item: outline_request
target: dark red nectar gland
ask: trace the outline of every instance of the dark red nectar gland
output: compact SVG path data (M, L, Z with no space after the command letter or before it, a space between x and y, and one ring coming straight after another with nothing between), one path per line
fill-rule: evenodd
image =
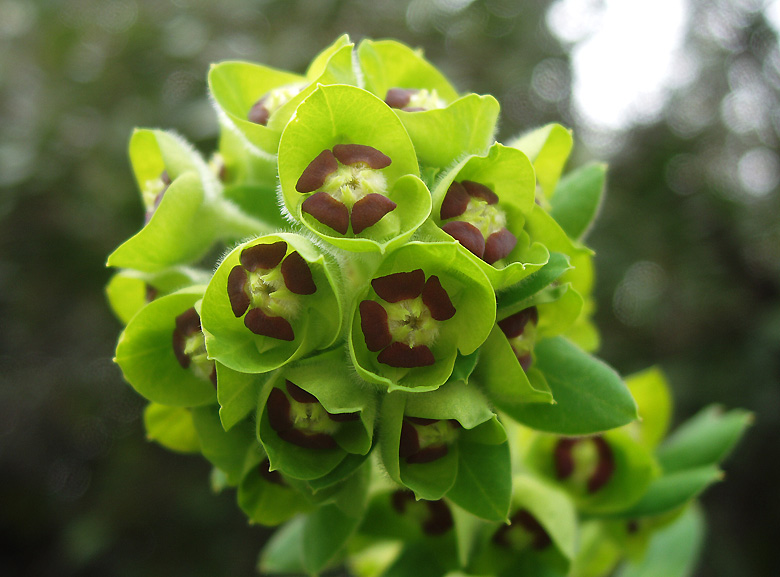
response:
M348 233L351 225L353 234L359 234L377 223L387 214L393 211L398 205L386 196L388 191L386 177L379 171L391 165L391 158L371 146L356 144L338 144L331 150L324 150L307 166L296 183L296 190L303 194L311 194L301 203L301 210L311 216L324 225L343 235Z
M428 419L408 416L403 418L399 448L399 457L409 464L419 464L433 462L447 455L449 451L449 446L457 439L460 426L457 420L446 420Z
M379 352L377 359L379 363L398 368L412 368L429 366L435 364L435 358L430 348L438 336L440 323L454 317L456 310L451 300L436 274L426 279L422 268L407 272L400 272L373 279L370 284L383 303L372 300L363 300L359 306L362 332L369 352Z
M285 341L293 341L295 337L293 327L288 319L294 319L299 312L301 303L300 297L314 294L317 288L308 264L296 251L287 255L288 245L284 241L268 244L258 244L244 249L239 256L240 264L233 267L228 275L227 292L233 313L236 318L244 316L244 325L255 334Z
M451 183L440 209L440 218L444 223L441 228L460 243L473 254L491 265L508 256L516 246L518 240L506 227L506 214L498 205L499 199L493 190L483 184L467 180Z
M273 388L269 396L266 407L270 426L285 441L308 449L334 449L338 447L333 437L339 430L344 422L359 420L359 413L348 413L332 414L325 410L316 397L290 381L285 380L285 389Z
M615 468L614 454L608 443L600 436L593 437L561 438L556 444L553 455L554 464L557 478L566 481L574 487L592 494L598 491L608 483L614 474Z
M498 322L498 325L508 340L511 347L520 364L525 372L529 369L533 361L532 352L535 345L537 333L536 328L538 324L538 309L534 306L523 310L508 317Z
M208 359L205 343L205 338L202 332L200 317L194 308L191 308L175 318L176 327L173 332L172 339L173 352L182 368L190 370L198 377L204 380L210 380L216 387L217 379L215 362Z

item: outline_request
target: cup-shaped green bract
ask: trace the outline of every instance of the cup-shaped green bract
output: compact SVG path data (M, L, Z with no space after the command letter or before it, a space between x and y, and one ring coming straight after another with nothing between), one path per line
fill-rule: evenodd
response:
M480 267L464 254L456 243L438 243L410 242L384 259L364 292L358 295L352 312L349 342L351 359L360 377L390 390L427 391L436 389L449 379L458 353L469 356L483 343L495 322L495 294Z
M467 154L482 153L492 143L499 111L499 104L493 97L471 94L461 97L445 77L417 51L395 41L379 41L363 40L357 49L358 59L364 75L365 88L387 102L394 110L403 123L413 142L420 162L424 165L443 169Z
M336 349L283 367L266 383L261 393L257 419L257 433L268 455L272 470L278 470L292 478L308 481L312 487L319 489L335 484L356 470L367 456L372 446L376 407L376 392L364 386L356 385L347 371L343 351Z
M525 456L525 462L538 474L559 486L570 495L581 512L591 515L614 513L626 509L639 500L647 490L651 482L658 474L658 467L650 453L624 431L614 430L600 435L585 437L560 437L552 435L539 434L531 444Z
M193 416L191 407L171 406L151 402L144 408L143 421L147 439L156 442L167 449L182 453L198 453L200 449L200 444L193 420Z
M499 521L506 519L511 491L511 466L506 434L479 390L463 381L451 381L438 390L424 393L393 392L384 396L381 409L382 430L380 437L381 455L385 469L393 480L413 491L418 498L436 500L446 496L461 507L483 518Z
M280 233L261 237L238 246L224 258L206 289L203 302L203 325L209 356L232 369L246 373L261 373L269 371L315 350L327 348L337 339L342 325L342 307L338 289L338 271L316 246L302 236L290 233Z
M318 84L356 84L355 75L352 66L352 46L347 35L343 35L332 45L315 58L304 75L291 73L248 62L228 61L214 65L209 72L209 85L223 128L233 132L259 156L276 154L282 130L302 100L312 92Z
M177 136L160 130L135 130L130 143L130 157L146 211L145 225L140 231L117 248L108 258L108 265L153 273L159 272L173 266L190 264L204 256L218 239L233 240L247 236L261 234L270 230L268 224L242 212L222 195L222 186L214 172L188 142Z
M437 182L432 194L432 219L449 236L456 239L483 269L496 290L515 284L545 264L550 256L545 246L532 240L524 228L526 217L534 206L535 181L533 168L525 155L518 150L495 143L486 154L469 156L443 175Z
M351 251L384 251L405 242L430 214L430 193L420 179L415 149L400 121L386 104L365 90L351 86L319 86L299 107L283 133L279 148L279 175L284 204L290 215L329 243Z
M109 303L117 318L125 324L142 308L151 301L182 288L193 285L209 283L210 275L204 271L183 267L176 267L155 273L147 273L131 270L122 270L113 275L105 289Z
M545 207L549 206L549 199L553 196L556 187L573 146L572 131L558 124L553 123L530 131L510 141L508 145L523 151L533 162L538 183L541 190L538 199Z
M577 520L575 508L566 493L529 475L514 477L512 503L509 515L510 524L487 525L482 528L470 566L470 573L507 576L514 575L566 575L576 551L577 541Z
M204 286L197 286L184 289L153 301L136 313L120 336L115 359L126 379L138 393L153 402L171 406L195 406L216 402L216 369L213 361L207 358L197 305L202 298Z

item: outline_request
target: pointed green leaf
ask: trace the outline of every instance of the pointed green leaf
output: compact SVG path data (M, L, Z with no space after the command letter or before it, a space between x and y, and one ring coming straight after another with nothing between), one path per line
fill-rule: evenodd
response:
M704 466L696 468L666 474L654 480L642 498L627 510L619 513L621 517L634 518L665 514L684 505L702 493L710 485L723 479L723 473L715 466Z
M559 124L550 124L522 135L510 142L510 146L518 148L524 152L533 162L538 181L544 194L548 199L553 197L556 186L573 145L573 140L571 132Z
M465 439L460 443L458 471L456 482L447 494L447 498L466 510L479 517L493 521L502 522L507 519L512 491L511 466L508 442L497 445L490 445L466 442Z
M629 562L617 573L617 577L690 577L693 573L703 540L705 523L701 512L696 508L690 508L686 513L670 526L660 531L653 536L646 554L642 560L636 563Z
M549 257L547 264L515 284L497 292L497 309L507 315L512 314L507 311L516 309L521 310L526 306L517 306L548 286L558 279L567 271L572 268L566 255L554 251Z
M637 407L626 386L614 370L603 362L587 354L561 337L540 341L536 346L536 367L545 374L556 404L519 406L506 411L509 416L521 423L538 430L571 435L596 433L624 425L637 418Z
M747 426L752 422L752 414L744 410L732 410L726 413L721 406L711 406L704 409L676 430L658 450L658 459L666 473L718 463L724 459L738 442Z
M600 207L606 179L606 165L602 163L592 163L579 168L569 173L560 180L550 201L551 209L551 215L571 238L580 239L585 235L596 216Z

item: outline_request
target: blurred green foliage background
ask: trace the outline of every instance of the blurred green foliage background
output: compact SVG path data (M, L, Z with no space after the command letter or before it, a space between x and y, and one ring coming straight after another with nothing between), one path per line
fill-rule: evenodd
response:
M144 440L140 416L142 403L110 360L121 325L111 315L102 292L111 272L104 268L105 256L143 224L143 212L125 151L133 126L174 128L208 153L214 145L217 127L205 90L209 63L226 59L246 59L301 72L311 57L345 31L354 39L393 37L420 48L464 91L494 94L502 104L501 139L553 120L572 127L578 142L570 167L598 157L611 163L607 200L590 241L598 253L598 322L604 334L601 355L625 374L659 362L675 386L678 422L711 401L756 412L756 423L727 465L727 480L704 495L710 533L697 576L764 576L778 571L774 532L780 513L780 297L780 214L778 140L780 133L780 55L776 25L780 2L756 0L689 0L684 42L675 62L678 78L659 105L620 127L600 128L572 104L573 52L598 26L608 0L375 0L110 0L0 0L0 574L29 576L251 575L266 529L247 526L230 493L212 496L208 482L209 468L202 459L171 454Z

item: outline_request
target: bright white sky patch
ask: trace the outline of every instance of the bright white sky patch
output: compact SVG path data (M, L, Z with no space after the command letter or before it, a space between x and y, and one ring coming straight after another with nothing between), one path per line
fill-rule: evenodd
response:
M686 0L558 0L548 12L548 24L553 33L565 42L575 42L572 52L574 103L577 111L589 123L600 129L622 129L654 117L661 109L666 98L667 88L673 81L675 66L685 66L677 57L683 42L688 16L688 4Z

